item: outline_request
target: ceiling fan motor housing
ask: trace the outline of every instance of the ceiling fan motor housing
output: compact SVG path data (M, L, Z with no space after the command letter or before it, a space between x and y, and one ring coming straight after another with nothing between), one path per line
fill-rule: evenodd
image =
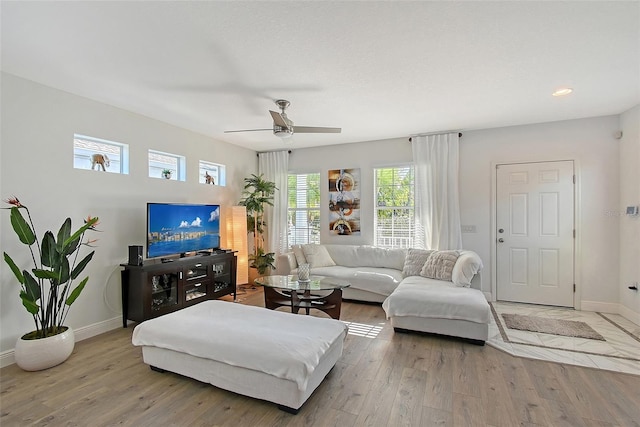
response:
M285 128L280 126L276 124L273 125L273 129L274 135L275 135L281 138L288 138L292 136L293 134L293 128Z
M274 134L281 138L287 138L292 136L294 132L294 122L287 117L285 110L289 105L289 101L283 100L277 100L276 103L281 109L281 113L280 115L287 126L286 128L275 123L273 124L274 128Z

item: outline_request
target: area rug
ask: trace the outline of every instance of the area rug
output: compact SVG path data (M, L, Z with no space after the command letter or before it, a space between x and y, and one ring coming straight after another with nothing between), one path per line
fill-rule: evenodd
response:
M526 331L535 332L571 337L575 337L605 341L605 338L584 322L567 320L542 318L541 317L512 314L505 314L501 314L507 328Z

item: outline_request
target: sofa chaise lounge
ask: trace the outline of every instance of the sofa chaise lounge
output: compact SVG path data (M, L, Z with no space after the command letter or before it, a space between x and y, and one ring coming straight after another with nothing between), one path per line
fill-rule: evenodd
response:
M460 337L482 344L488 339L488 326L490 318L490 308L481 290L481 260L475 252L463 250L459 251L431 251L416 249L387 249L362 245L311 245L294 245L291 252L278 256L276 274L296 274L298 265L304 263L310 264L311 274L347 280L352 286L343 289L343 299L381 303L394 329L418 331Z

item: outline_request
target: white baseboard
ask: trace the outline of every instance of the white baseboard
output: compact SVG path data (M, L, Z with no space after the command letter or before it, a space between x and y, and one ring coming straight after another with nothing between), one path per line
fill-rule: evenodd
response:
M584 311L603 312L601 313L620 314L620 305L617 303L609 303L593 301L588 301L582 300L581 303L580 309Z
M75 341L78 342L109 331L122 327L122 316L117 317L79 328L74 330ZM15 363L14 351L13 349L0 353L0 368L11 365Z
M620 310L619 314L634 323L640 326L640 313L636 312L621 304L620 305Z
M589 301L581 301L581 310L586 311L590 311L606 313L613 314L618 314L630 321L640 326L640 314L632 310L621 304L615 303L608 303Z

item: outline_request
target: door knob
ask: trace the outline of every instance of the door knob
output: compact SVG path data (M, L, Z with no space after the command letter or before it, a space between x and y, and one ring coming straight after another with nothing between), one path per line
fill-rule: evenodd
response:
M503 243L504 241L504 239L503 238L499 238L498 241L499 243Z

